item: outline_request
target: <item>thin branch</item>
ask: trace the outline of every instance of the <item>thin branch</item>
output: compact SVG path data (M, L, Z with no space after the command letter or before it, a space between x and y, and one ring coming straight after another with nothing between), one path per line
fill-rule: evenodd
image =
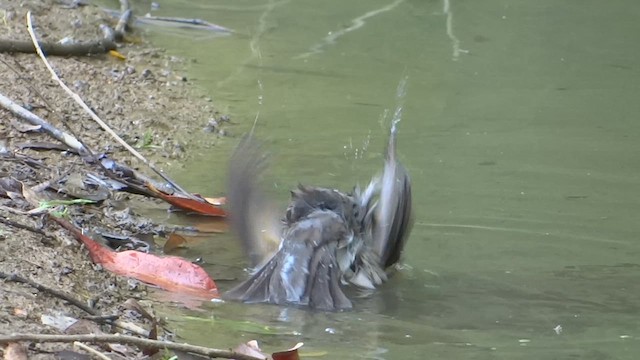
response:
M92 334L70 335L27 334L12 334L10 335L0 335L0 344L25 341L44 343L50 342L67 343L79 341L79 342L96 343L116 343L134 345L145 348L165 349L193 353L199 355L207 356L211 358L221 358L241 360L264 360L266 359L247 355L233 351L210 348L199 346L147 339L123 335Z
M102 360L112 360L109 357L93 348L92 348L87 345L77 341L73 343L75 347L79 348Z
M70 295L55 289L48 287L16 274L8 274L0 271L0 279L4 279L8 281L21 283L29 285L40 291L47 293L66 301L84 311L94 316L103 316L98 311L88 306L83 302L75 298ZM116 320L110 323L120 328L131 332L141 336L148 336L148 331L134 324L120 320Z
M193 200L200 201L199 199L182 188L178 184L174 182L160 170L156 169L154 165L121 138L103 121L98 117L82 99L82 98L71 90L58 76L55 71L49 63L39 45L38 40L33 28L31 14L30 10L27 14L27 21L28 31L39 56L53 77L59 84L91 117L98 124L119 143L132 154L165 180L174 188Z
M41 229L28 225L16 222L4 217L0 216L0 223L16 228L26 230L43 236L48 238L53 239L53 238Z
M41 126L42 129L51 136L75 150L82 155L88 155L89 153L82 143L73 136L56 128L45 120L27 110L2 94L0 94L0 104L15 115L22 119L27 121L32 124Z

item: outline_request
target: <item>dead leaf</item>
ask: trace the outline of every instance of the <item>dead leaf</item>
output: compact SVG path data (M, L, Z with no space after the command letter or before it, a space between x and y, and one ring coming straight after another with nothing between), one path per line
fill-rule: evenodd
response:
M94 322L84 319L80 319L67 328L64 333L68 335L87 334L93 333L94 334L101 334L103 333L98 325Z
M7 344L4 350L4 360L28 360L27 352L25 348L19 343L12 342Z
M123 303L123 307L128 310L132 310L138 312L142 317L155 323L157 321L155 317L145 309L143 308L139 302L132 298L130 298Z
M25 200L31 205L37 208L42 198L36 194L36 192L23 183L22 184L22 194Z
M123 60L122 61L126 60L126 57L122 54L119 52L115 50L109 50L109 55L113 56L114 57L119 60Z
M226 203L226 197L219 197L215 198L207 197L203 197L203 199L213 205L220 206L225 205Z
M193 194L198 200L178 195L169 195L159 190L149 183L146 183L147 188L160 198L172 205L182 210L194 212L201 215L211 216L226 217L226 212L218 206L208 202L204 198L200 197L196 194Z
M182 236L175 233L170 233L172 234L169 234L168 238L165 244L164 243L163 251L166 255L172 252L178 248L186 248L187 240Z
M78 321L78 319L60 314L41 314L41 323L48 326L55 328L60 332L64 332L74 324Z
M107 270L119 275L131 277L149 284L155 285L169 291L193 296L209 300L219 298L216 284L206 272L198 265L179 257L173 256L162 257L151 254L131 250L116 252L101 245L86 235L79 229L64 219L53 217L49 217L68 230L85 245L94 263L102 265Z
M240 354L266 359L267 355L262 352L258 345L258 342L255 340L250 340L252 341L238 345L233 351Z
M22 184L17 180L13 178L10 177L0 178L0 195L4 197L9 197L10 199L9 193L20 193L22 188Z
M14 308L14 312L13 310L14 316L25 318L28 316L28 311L24 309L20 308Z
M299 360L300 358L298 353L298 349L302 347L304 345L302 342L298 342L295 346L288 350L280 352L273 353L272 356L273 360Z

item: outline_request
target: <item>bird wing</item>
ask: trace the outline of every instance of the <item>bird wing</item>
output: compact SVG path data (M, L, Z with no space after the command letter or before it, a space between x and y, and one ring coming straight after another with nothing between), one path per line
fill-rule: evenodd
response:
M263 263L274 254L280 244L281 234L281 227L276 208L263 192L258 182L268 163L268 155L262 150L262 145L250 136L245 136L236 148L230 159L227 186L228 191L227 195L231 227L241 240L243 248L250 261L251 267L255 267Z
M373 232L373 248L379 256L381 267L386 268L398 262L411 229L412 225L411 182L407 171L397 158L396 149L396 124L394 123L391 130L383 172L380 182L380 194L376 210L374 214L375 218Z

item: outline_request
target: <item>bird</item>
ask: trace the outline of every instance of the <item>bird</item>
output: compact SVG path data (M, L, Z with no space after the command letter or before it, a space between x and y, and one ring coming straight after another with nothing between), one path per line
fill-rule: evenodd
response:
M351 192L344 192L331 188L302 185L291 191L290 201L283 216L278 220L276 208L265 195L258 182L267 166L269 157L262 144L251 135L244 135L229 160L227 199L231 229L240 239L253 271L248 278L224 294L222 298L250 303L266 303L304 307L325 311L342 311L352 309L354 304L344 292L350 287L363 290L374 290L385 282L392 267L399 262L413 224L412 212L411 183L408 172L396 155L397 121L391 124L382 173L373 176L366 188L355 186Z

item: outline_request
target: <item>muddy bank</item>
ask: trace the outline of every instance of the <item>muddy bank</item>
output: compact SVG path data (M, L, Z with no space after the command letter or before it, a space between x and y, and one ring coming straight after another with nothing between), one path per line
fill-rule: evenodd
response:
M160 168L166 168L188 157L190 148L204 145L189 143L189 134L198 131L210 131L208 141L215 143L223 133L219 126L225 119L215 109L209 98L187 78L185 60L171 56L147 43L140 32L133 32L128 42L119 44L118 51L125 56L124 60L108 54L88 57L49 57L49 61L66 84L86 101L90 107L124 139ZM116 315L119 320L133 323L147 331L151 328L149 319L124 302L133 298L146 310L152 312L151 304L145 301L147 286L136 281L113 275L92 264L85 250L76 239L42 213L33 215L23 213L33 208L22 194L12 193L6 184L0 194L0 273L16 275L73 296L102 315ZM40 59L34 54L0 54L0 93L61 129L72 133L97 154L104 153L122 163L150 174L146 168L106 134L52 79ZM0 179L14 179L46 198L59 198L57 191L70 191L86 174L98 171L36 127L28 125L4 109L0 109ZM29 41L25 18L27 11L31 11L37 33L42 41L91 41L103 36L98 24L113 24L117 21L95 6L75 6L75 2L1 0L0 7L4 12L2 37ZM67 316L74 319L91 318L87 312L58 297L21 282L0 279L0 334L28 333L61 333L45 319ZM129 208L131 201L161 203L141 196L122 193L108 193L96 205L64 207L65 215L86 228L145 238L164 235L171 230L136 216ZM72 344L30 344L29 358L51 358L57 350L72 349ZM93 331L131 333L114 327L112 322L102 323L91 320ZM128 347L121 352L128 357L138 356L136 347ZM171 335L161 330L159 338Z

